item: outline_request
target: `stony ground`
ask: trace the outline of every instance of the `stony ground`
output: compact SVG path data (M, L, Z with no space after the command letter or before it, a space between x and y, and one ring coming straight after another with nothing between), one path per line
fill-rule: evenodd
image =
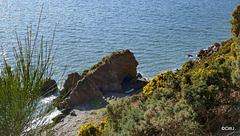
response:
M116 103L120 100L133 95L142 92L142 89L135 91L128 94L122 93L108 93L104 95L104 99L98 100L100 99L89 100L78 106L73 107L70 113L58 123L46 132L42 133L42 135L49 136L77 136L77 135L81 128L82 124L85 124L91 121L94 124L99 125L100 121L104 120L105 116L106 106L108 104L112 104Z
M82 106L76 106L78 107L74 107L74 108L69 115L66 116L62 121L55 125L52 129L54 131L54 135L57 136L77 136L78 133L81 128L82 124L86 124L87 122L92 121L91 116L91 115L97 111L98 110L87 110L86 107Z

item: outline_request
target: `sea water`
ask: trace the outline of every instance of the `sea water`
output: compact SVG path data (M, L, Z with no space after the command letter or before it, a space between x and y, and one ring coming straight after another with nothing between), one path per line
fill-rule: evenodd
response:
M236 0L163 0L23 0L1 0L0 5L0 43L9 59L13 56L11 47L16 43L16 37L15 32L18 32L18 36L23 40L27 30L27 26L32 25L34 31L36 30L41 8L43 7L39 36L43 35L45 40L50 42L55 26L56 28L54 43L54 49L58 48L54 63L55 79L59 79L61 77L61 81L67 78L67 74L74 72L80 73L84 70L88 69L99 61L105 56L110 54L114 51L118 51L128 49L133 52L139 64L137 68L145 77L151 78L161 72L176 68L181 68L182 64L189 59L186 55L189 54L196 55L196 52L212 45L216 42L220 42L231 37L230 29L231 25L229 22L232 13L238 3ZM65 75L60 77L64 71Z
M217 42L225 41L231 37L230 29L231 25L229 22L232 13L238 3L236 0L146 0L23 0L0 0L0 44L5 52L1 52L9 61L13 60L13 56L12 47L16 45L16 38L15 31L23 42L28 26L32 26L35 33L36 31L39 17L42 6L43 8L40 25L39 38L42 34L46 41L50 42L55 28L56 27L54 43L54 47L57 51L54 62L54 69L55 73L53 78L58 81L60 90L64 81L69 73L76 72L80 73L84 70L88 69L99 61L105 56L110 54L114 51L118 51L128 49L133 52L139 64L137 68L138 72L142 73L144 77L151 78L161 72L181 67L185 61L188 61L187 54L195 55L198 50L207 48ZM42 102L50 102L55 96L51 96L42 100ZM50 117L59 113L56 109ZM4 57L0 57L1 62Z

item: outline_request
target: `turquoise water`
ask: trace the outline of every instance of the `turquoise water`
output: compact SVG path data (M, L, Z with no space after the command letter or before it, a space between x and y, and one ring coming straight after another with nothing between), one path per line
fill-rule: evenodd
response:
M43 13L40 28L40 35L44 35L46 40L50 40L56 25L56 34L54 44L54 48L58 48L57 54L55 60L55 69L56 73L53 78L58 79L64 71L67 66L63 79L66 79L68 74L72 72L80 72L89 68L111 52L125 49L129 49L134 53L136 58L139 63L138 70L146 77L150 78L163 71L176 68L180 68L185 61L189 60L185 54L191 54L196 55L196 52L212 45L216 42L220 42L231 37L230 29L231 25L229 22L232 12L238 3L236 0L163 0L23 0L2 0L0 4L0 45L2 45L8 58L12 60L12 53L11 46L16 42L15 30L23 40L27 27L32 24L35 29L43 2L44 4Z

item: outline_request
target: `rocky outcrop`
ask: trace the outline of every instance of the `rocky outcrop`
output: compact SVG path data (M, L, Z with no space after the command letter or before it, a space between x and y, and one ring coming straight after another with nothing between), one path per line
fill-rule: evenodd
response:
M129 81L134 78L136 78L137 73L137 69L136 68L138 64L133 54L133 53L128 50L124 50L126 51L116 53L113 55L100 66L94 70L92 70L94 71L86 76L91 80L98 86L100 91L104 93L107 92L122 92L122 82L125 81Z
M67 79L64 84L64 89L61 91L60 96L61 94L61 98L65 98L68 97L71 91L76 85L79 80L83 79L84 76L79 74L80 73L75 72L70 74L69 74Z
M53 94L57 92L58 90L57 84L55 80L48 78L42 81L43 82L43 86L41 90L41 94L44 96Z
M78 81L76 85L72 90L68 98L66 98L66 101L70 107L76 106L80 104L85 100L90 99L96 97L102 98L102 94L99 90L98 86L91 80L87 77L82 78L84 79Z
M59 107L66 107L70 106L70 107L78 105L83 101L89 99L96 97L102 97L102 94L109 92L124 92L123 88L124 84L128 84L132 82L133 84L137 84L139 88L140 84L144 85L143 83L137 80L137 70L136 68L138 64L132 52L128 50L118 52L114 52L110 55L103 58L102 61L92 67L88 70L84 71L82 74L74 73L68 75L68 79L65 82L63 91L61 92L62 98L67 98L60 105Z
M214 45L205 50L201 49L198 53L197 55L197 59L203 59L201 58L205 56L206 57L208 57L217 52L223 47L224 43L218 44L220 43L215 43Z

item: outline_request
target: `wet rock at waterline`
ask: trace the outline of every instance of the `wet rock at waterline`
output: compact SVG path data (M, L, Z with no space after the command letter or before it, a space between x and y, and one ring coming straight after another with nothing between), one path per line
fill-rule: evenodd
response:
M202 59L202 57L205 57L203 56L208 57L211 55L215 53L221 49L223 45L223 43L219 44L220 43L216 43L210 47L209 48L205 50L201 49L198 53L197 55L197 59Z
M80 73L75 72L74 73L68 74L68 77L64 84L64 89L61 91L60 96L61 94L61 98L65 98L68 97L71 91L76 85L79 80L83 79L84 76L79 74Z
M58 90L57 84L55 80L48 78L42 81L43 82L43 86L41 90L41 94L44 96L52 95L53 94L57 92Z

